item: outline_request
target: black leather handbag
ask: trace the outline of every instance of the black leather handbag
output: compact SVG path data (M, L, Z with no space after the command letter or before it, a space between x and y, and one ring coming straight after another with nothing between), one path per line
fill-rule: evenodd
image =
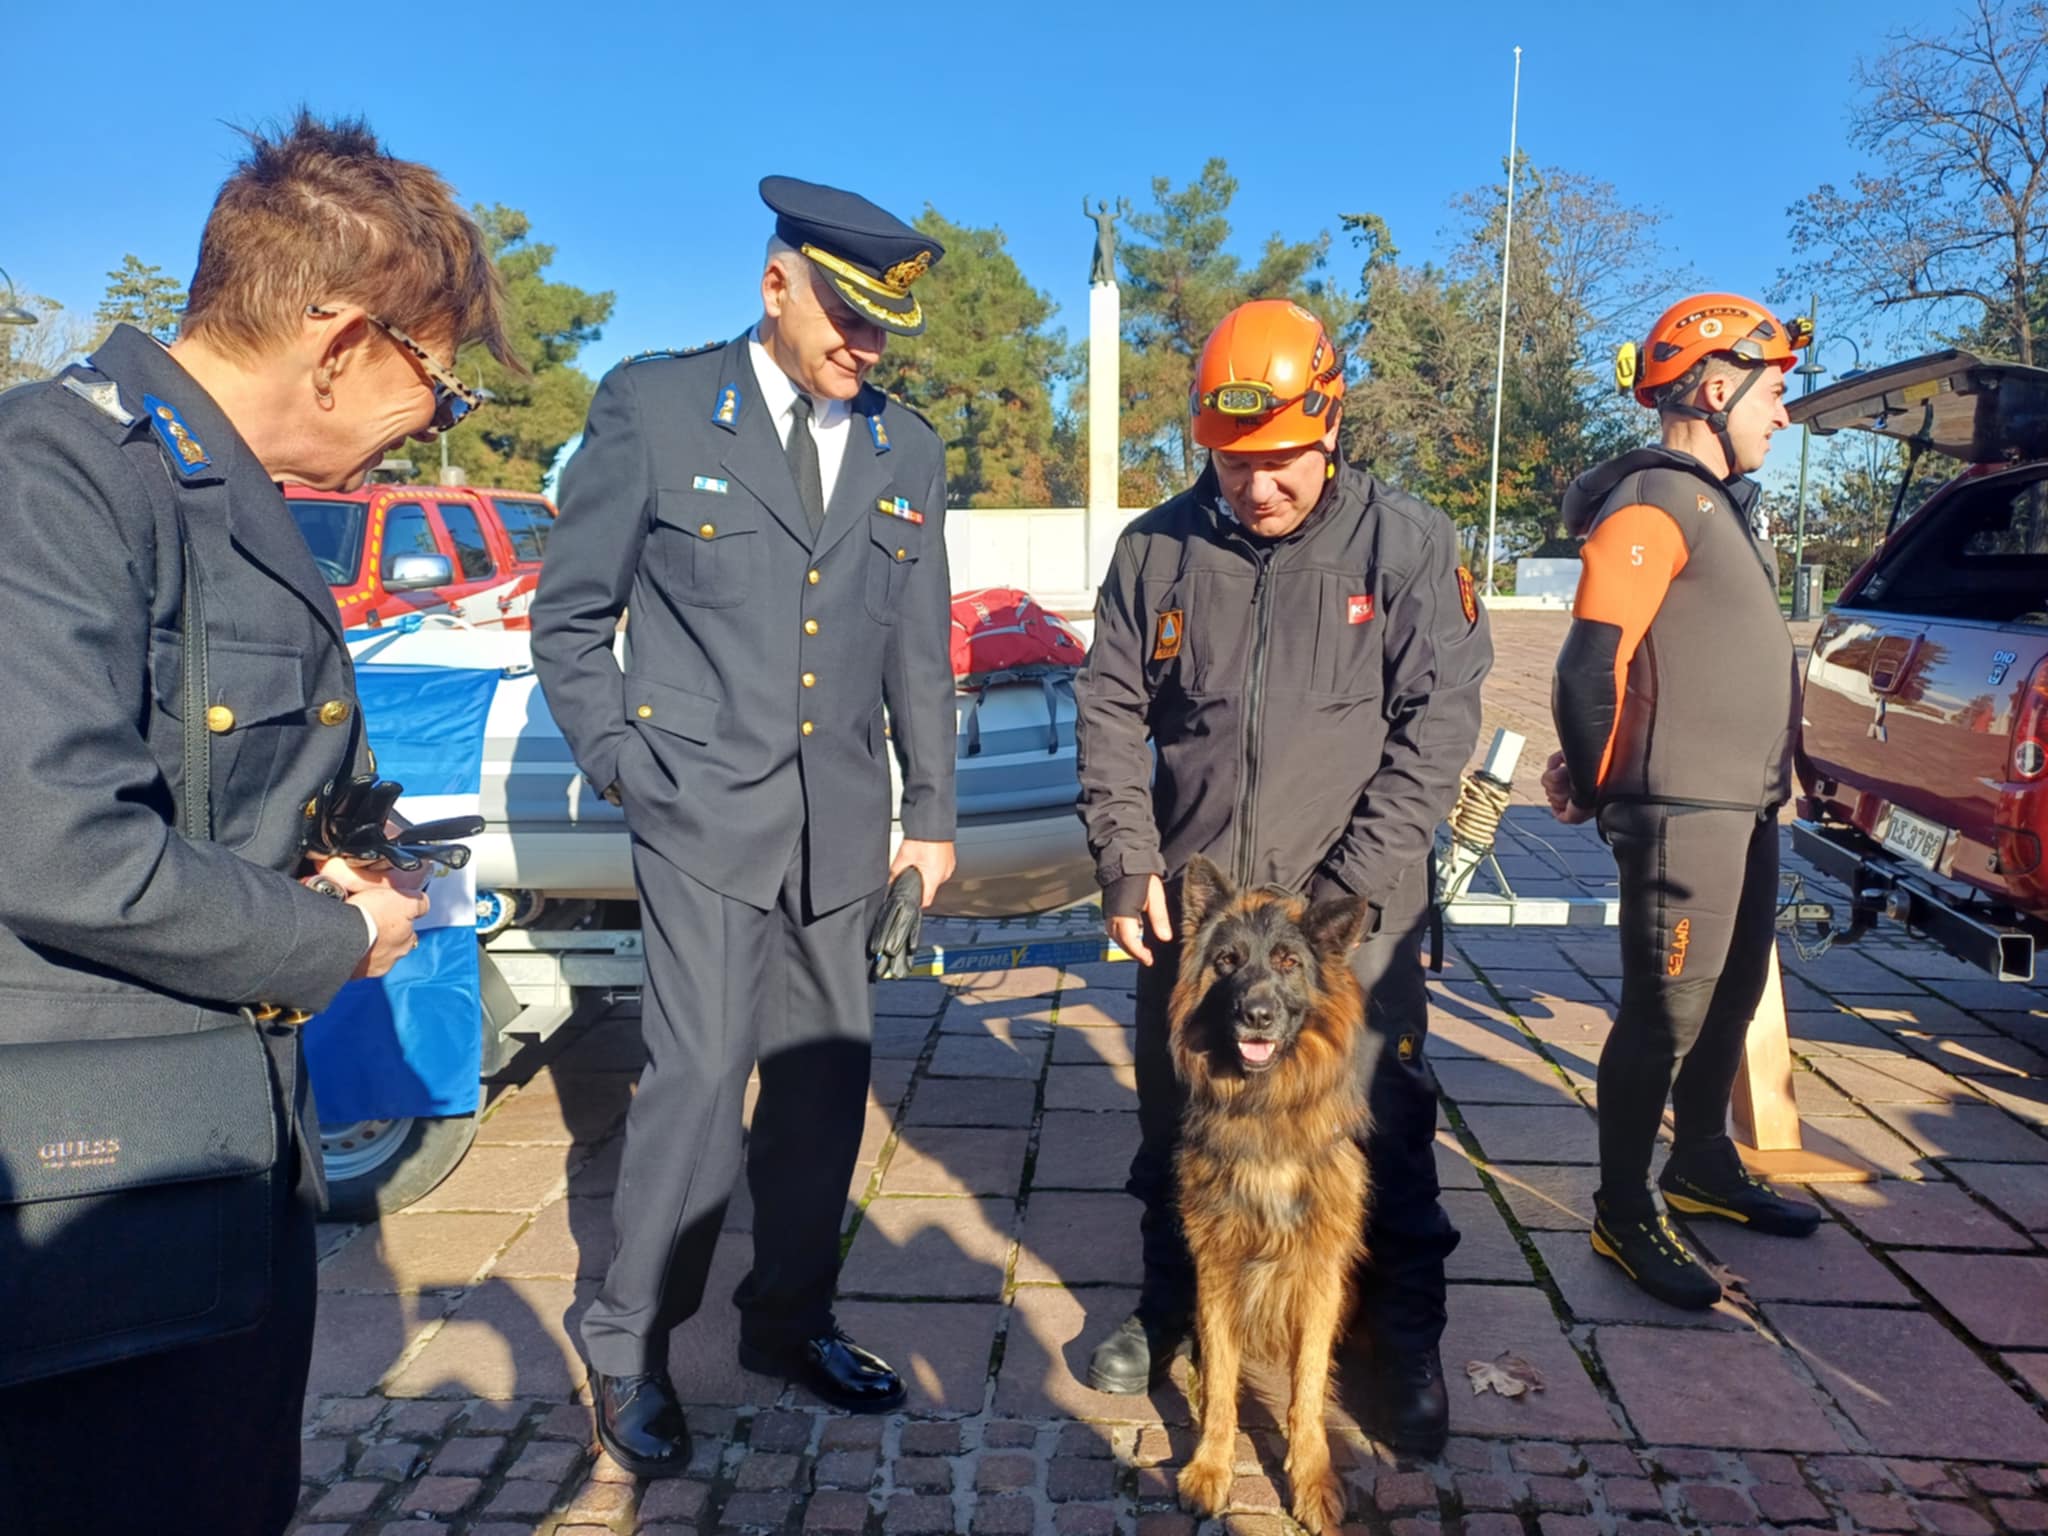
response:
M0 1046L0 1389L219 1338L257 1325L270 1307L274 1190L290 1145L268 1051L253 1022L180 1034ZM180 526L185 583L179 624L184 638L182 835L198 841L211 837L205 629L196 560ZM28 1000L0 998L0 1008L32 1008Z

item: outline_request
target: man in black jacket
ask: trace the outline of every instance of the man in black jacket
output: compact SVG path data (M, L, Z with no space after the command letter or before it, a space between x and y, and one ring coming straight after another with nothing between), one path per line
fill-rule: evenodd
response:
M1459 1238L1439 1203L1433 1152L1436 1086L1424 1055L1428 1006L1420 955L1432 837L1478 735L1481 683L1491 663L1490 636L1447 518L1340 460L1336 445L1344 382L1341 359L1317 319L1292 304L1264 300L1239 307L1208 340L1197 374L1193 431L1212 463L1190 490L1135 521L1123 534L1098 599L1094 644L1077 688L1081 802L1112 937L1138 960L1137 1052L1141 1142L1126 1188L1143 1201L1144 1281L1136 1312L1094 1351L1089 1383L1100 1391L1140 1393L1189 1333L1194 1275L1173 1206L1172 1160L1184 1098L1168 1057L1166 1011L1177 960L1174 923L1181 870L1199 852L1232 872L1235 882L1367 897L1375 923L1351 961L1371 1001L1365 1073L1373 1122L1365 1144L1375 1180L1360 1315L1373 1349L1383 1435L1399 1448L1433 1455L1444 1443L1448 1410L1437 1345L1444 1325L1444 1260Z

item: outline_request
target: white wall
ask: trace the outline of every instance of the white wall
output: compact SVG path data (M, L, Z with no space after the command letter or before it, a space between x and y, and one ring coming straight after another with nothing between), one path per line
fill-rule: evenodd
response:
M986 586L1012 586L1024 589L1049 607L1065 612L1092 611L1095 595L1124 525L1140 511L1127 508L1114 517L1090 518L1085 508L1025 509L949 509L945 531L953 591Z

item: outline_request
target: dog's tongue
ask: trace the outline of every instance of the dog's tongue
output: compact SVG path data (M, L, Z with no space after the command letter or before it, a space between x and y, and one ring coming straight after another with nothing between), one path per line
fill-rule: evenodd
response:
M1275 1050L1275 1042L1240 1039L1237 1043L1242 1058L1249 1063L1262 1065L1271 1059Z

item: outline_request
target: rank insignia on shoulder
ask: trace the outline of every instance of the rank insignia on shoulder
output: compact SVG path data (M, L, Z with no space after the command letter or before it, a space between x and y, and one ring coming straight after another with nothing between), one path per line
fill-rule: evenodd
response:
M1155 642L1152 659L1156 661L1170 660L1177 657L1182 645L1184 633L1184 614L1182 609L1169 609L1158 613L1155 630Z
M658 348L627 355L622 361L622 365L648 361L696 356L723 346L724 342L710 341L691 348Z
M693 478L692 490L724 495L729 493L729 482L725 479L698 475Z
M714 423L729 428L735 427L741 404L740 390L736 384L728 383L720 390L712 416Z
M90 383L74 375L67 375L63 380L63 387L124 427L134 426L138 418L121 403L118 386L109 378Z
M190 432L175 409L154 396L145 394L143 403L153 429L184 475L192 476L209 467L210 461L202 445Z
M887 453L891 447L886 427L879 415L868 415L867 420L876 453Z
M1469 625L1476 624L1478 613L1478 603L1474 581L1469 571L1464 566L1458 566L1456 576L1461 606Z
M912 507L905 498L879 498L876 505L879 512L914 524L922 525L925 521L924 514Z

